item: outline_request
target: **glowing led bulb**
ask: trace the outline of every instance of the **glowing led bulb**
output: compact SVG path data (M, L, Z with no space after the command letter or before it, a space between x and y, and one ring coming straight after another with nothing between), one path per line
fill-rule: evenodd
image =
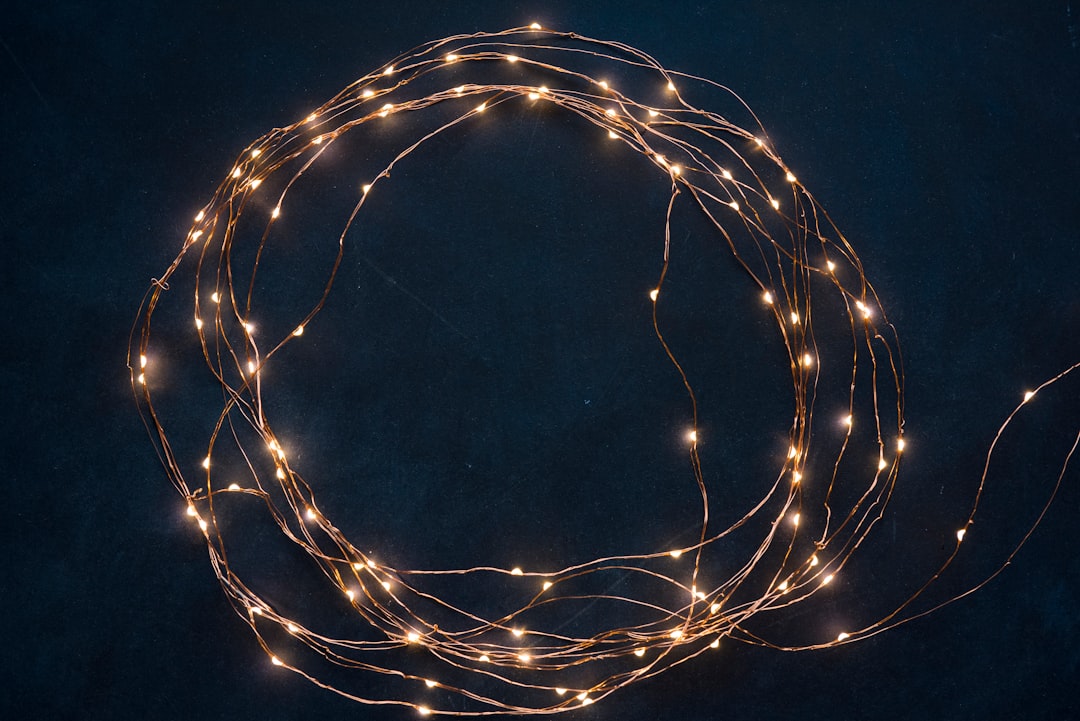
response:
M842 423L847 426L852 426L853 422L853 416L849 414L842 419Z
M906 446L906 442L904 438L898 438L896 446L897 446L897 452L903 452Z
M800 317L797 312L793 311L790 315L791 319L793 325L797 325L800 321Z
M710 648L715 649L719 648L720 644L720 638L718 637L712 641L709 645Z
M453 62L457 60L459 56L453 53L449 53L445 55L445 61L448 62Z
M649 291L649 299L655 302L658 299L659 289L653 289Z
M878 470L883 470L887 468L888 467L888 463L887 462L884 458L880 458L878 464Z
M487 106L486 107L486 102L483 102L476 106L475 110L477 113L481 113L485 111Z
M211 294L211 301L216 304L220 303L220 294L216 291Z
M276 656L271 656L271 661L273 665L278 666L283 666L283 662Z
M770 200L770 204L775 210L779 210L780 205L779 200L774 198Z
M361 186L361 188L362 194L366 195L370 190L372 186L370 185L372 184L365 184Z
M426 681L425 679L425 685L429 688L433 688L437 686L437 682L431 679L427 679Z
M544 581L543 585L542 586L545 591L551 588L553 584L552 583L551 581Z
M791 518L791 524L796 527L798 526L800 521L801 515L800 513L795 513Z
M511 575L518 576L522 576L523 572L521 568L519 567L514 567L511 571Z
M682 554L684 552L680 549L676 549L669 551L669 555L674 558L679 558Z
M196 222L201 222L205 217L205 213L202 209L196 214L195 219Z
M771 292L767 291L763 293L762 298L765 303L771 305L774 303L774 298Z
M686 437L689 442L693 444L698 442L698 435L696 430L692 430L687 433Z
M956 537L958 542L962 542L966 533L966 529L961 529L956 532Z
M732 209L736 211L740 211L740 206L738 202L736 201L729 201L728 206Z
M210 468L211 460L210 456L206 456L203 460L202 462L202 466L205 470Z
M519 638L523 636L526 632L522 629L518 628L514 628L513 630L512 628L512 635Z
M390 66L389 66L384 70L382 74L385 76L389 76L393 74L395 69L393 65L392 65Z
M304 325L298 325L291 334L295 337L303 336L304 331Z
M833 261L829 260L828 262L827 260L826 266L829 272L833 272L835 270L836 266L836 265Z
M840 642L844 641L850 637L850 634L849 634L845 632L841 632L837 637L837 641Z
M638 657L643 657L647 651L643 648L638 648L634 651L634 655Z
M792 477L793 483L797 484L801 482L803 478L803 474L798 471L794 471Z
M280 217L281 211L280 206L275 206L271 213L271 218L276 219Z
M619 135L614 131L613 130L609 130L608 135L609 139L618 139Z
M1030 390L1024 393L1024 402L1026 402L1030 400L1035 395L1035 391L1030 391Z
M234 482L229 484L228 489L231 491L237 491L241 488L238 484Z
M797 179L796 178L790 171L787 171L785 176L787 181L790 183L795 183Z
M369 98L373 96L374 95L374 91L370 89L365 89L361 94L361 96L365 98Z
M673 82L669 81L666 87L668 91L670 91L674 92L676 89L676 87Z
M507 57L506 55L506 60L511 63L515 63L520 59L518 56L514 55L508 55Z
M823 578L821 582L823 586L830 584L834 580L835 576L834 574L828 574Z
M431 711L427 706L420 705L416 707L419 714L423 716L430 715Z
M517 655L518 660L522 662L527 664L531 662L531 656L527 653L522 652Z
M535 22L532 22L529 27L534 30L538 30L542 29L542 27L539 23Z

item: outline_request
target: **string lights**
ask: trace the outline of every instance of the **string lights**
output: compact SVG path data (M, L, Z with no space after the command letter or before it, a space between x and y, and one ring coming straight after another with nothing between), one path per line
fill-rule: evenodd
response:
M961 549L982 493L982 482L966 519L951 530L955 545L928 582L905 594L886 615L795 644L754 631L756 621L801 606L835 588L892 498L906 446L900 342L852 246L783 160L739 96L707 79L665 69L649 55L628 46L532 25L500 32L454 36L427 43L359 79L304 119L260 137L239 156L212 197L200 208L176 258L148 290L128 347L133 389L166 470L203 538L220 585L273 664L361 703L405 705L423 716L553 713L587 706L632 683L719 648L726 639L791 650L824 648L864 639L949 603L915 604ZM273 392L298 372L289 354L299 344L320 342L320 314L333 300L343 257L371 196L395 192L391 172L446 132L468 133L479 117L508 104L564 113L599 141L644 158L668 196L666 217L657 220L652 280L640 289L656 345L685 392L679 404L687 416L681 472L702 500L691 543L640 549L557 567L477 565L460 569L404 568L386 563L378 547L348 539L319 492L334 480L307 476L295 439L278 436ZM715 476L702 460L701 446L719 442L701 427L695 380L671 341L663 308L675 246L672 229L676 208L694 210L712 231L711 242L740 266L753 312L768 318L781 342L792 388L785 438L760 499L722 525L710 517L709 488ZM359 153L341 225L322 242L327 273L312 296L294 300L286 276L267 281L263 260L296 244L298 233L280 226L324 200L307 192L309 180ZM271 553L295 553L320 572L321 588L289 598L281 583L248 572L243 546L261 541L267 528L277 530ZM398 119L435 119L371 168L360 148L397 141L380 130ZM691 104L682 86L723 94L750 128ZM732 559L728 541L751 528L761 532L747 557ZM844 388L828 407L843 410L823 423L819 388ZM1025 404L1072 369L1027 393L998 435ZM617 79L631 78L647 99L637 97ZM186 411L170 417L161 409L176 406Z

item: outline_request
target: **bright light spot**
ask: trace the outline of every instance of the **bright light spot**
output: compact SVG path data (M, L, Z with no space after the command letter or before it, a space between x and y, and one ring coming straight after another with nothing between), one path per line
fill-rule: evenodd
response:
M793 526L797 527L800 521L801 515L800 513L795 513L791 518L791 522Z
M526 653L519 653L517 656L518 660L524 663L529 663L531 660L531 656Z
M519 638L523 636L525 632L523 629L518 628L514 628L513 630L512 628L512 633L514 636Z
M522 576L523 572L521 568L520 567L516 567L511 570L511 575L518 576Z
M425 682L425 683L428 688L433 688L437 686L437 682L433 680L429 679L428 678Z
M673 82L669 81L666 86L668 91L674 91L677 89L676 88Z
M370 190L372 186L370 185L372 184L365 184L361 186L362 194L367 194Z
M719 648L720 644L720 638L718 637L711 643L710 644L710 648L714 649Z
M966 533L966 529L961 529L956 532L956 535L958 542L962 542Z
M205 469L209 469L211 461L210 456L207 456L203 459L202 463L202 467Z
M198 222L202 221L205 217L205 213L202 209L196 214L195 219L195 221Z
M691 443L696 443L698 440L698 435L696 430L688 431L686 438Z
M887 468L888 467L888 463L887 462L884 458L880 458L879 460L878 467L879 470L883 470Z
M543 590L547 590L551 588L552 584L553 585L551 581L545 581L543 584Z
M518 56L514 55L508 55L506 58L508 62L512 63L516 63L520 58Z
M392 75L394 71L394 66L392 65L390 66L389 66L383 71L383 75L386 76Z
M649 293L649 297L651 301L656 301L658 297L659 291L658 289L652 289Z
M1035 391L1027 391L1024 395L1024 401L1026 402L1030 400L1035 394Z
M679 549L669 551L669 555L674 558L678 558L682 555L683 551Z
M836 266L836 265L833 261L829 260L826 264L827 269L831 272L835 270Z
M275 656L271 656L271 661L273 665L278 666L283 666L283 662L277 657Z
M776 199L772 199L771 198L770 203L775 210L779 210L780 204L778 200Z
M786 174L786 180L790 183L795 183L797 179L796 178L789 170Z
M728 203L728 206L732 209L736 211L740 211L740 206L738 202L736 201L732 201Z
M634 651L634 655L638 657L643 657L647 651L643 648L639 648Z
M272 219L276 219L280 217L281 211L280 206L277 206L272 210L271 215Z
M532 22L529 27L534 30L538 30L542 29L542 27L539 23L535 22Z
M809 367L813 365L813 360L814 362L813 356L809 353L805 353L802 358L802 363L805 367Z
M457 60L459 56L453 53L448 53L445 57L446 62L452 62Z
M774 302L774 298L771 292L764 292L762 297L765 303L772 305Z
M211 299L214 304L220 303L220 294L216 291L211 294Z
M841 642L849 638L850 636L849 634L845 632L841 632L837 637L837 642Z
M304 325L299 325L292 333L293 336L298 337L303 335L304 331Z
M827 585L831 583L835 578L834 574L827 574L822 580L822 585Z

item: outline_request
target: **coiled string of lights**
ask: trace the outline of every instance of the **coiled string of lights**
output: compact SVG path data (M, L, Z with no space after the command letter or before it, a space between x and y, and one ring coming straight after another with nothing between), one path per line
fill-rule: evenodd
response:
M882 516L897 483L904 446L904 379L899 341L855 251L781 157L746 104L734 93L706 79L666 69L650 56L626 45L533 26L456 36L427 43L362 77L300 121L266 134L243 151L211 198L200 209L177 257L147 291L128 349L133 389L168 474L205 539L212 567L235 610L246 622L273 663L358 702L408 706L423 714L555 713L589 705L628 685L715 649L725 638L786 649L817 649L866 638L951 602L914 603L955 557L978 508L982 484L939 570L879 619L809 643L785 643L751 630L751 620L802 605L830 587ZM289 349L316 336L355 225L373 194L393 191L391 172L444 131L469 132L470 122L506 103L567 112L598 138L645 158L670 193L666 217L656 225L654 282L640 290L649 299L654 340L685 389L687 472L702 500L693 543L625 552L557 568L484 566L448 569L398 568L346 537L320 500L321 479L306 478L292 439L277 436L267 400L271 380L288 378ZM783 343L792 391L786 446L761 498L732 523L710 521L709 478L698 447L714 441L701 433L695 383L666 337L662 308L672 254L672 216L676 206L696 209L711 227L715 246L728 252ZM435 126L393 151L391 161L355 180L354 205L332 243L333 261L320 291L301 307L275 307L273 295L261 292L260 261L286 240L276 229L303 197L305 182L351 138L377 144L380 123L441 111ZM252 538L251 524L274 527L324 575L327 604L357 631L341 637L287 603L269 599L232 561L233 538ZM183 393L189 368L168 368L180 347L196 347L219 395L209 417L165 419L155 403L159 393ZM840 434L813 433L818 388L827 374L842 380L847 393ZM759 521L764 533L724 579L715 576L723 540ZM694 107L684 95L684 85L722 93L753 127L739 127L722 114ZM178 425L208 423L201 456L190 457L170 442ZM498 610L465 606L441 590L455 584L479 587L499 598ZM377 681L353 687L311 670L322 666L373 673ZM819 343L814 324L827 312L845 328L846 342ZM599 603L609 624L582 630L568 621ZM608 79L622 71L647 85L644 101Z

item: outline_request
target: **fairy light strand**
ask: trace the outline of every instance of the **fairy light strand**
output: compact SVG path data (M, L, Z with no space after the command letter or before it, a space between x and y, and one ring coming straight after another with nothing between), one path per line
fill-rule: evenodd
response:
M847 564L869 535L893 494L906 444L900 343L853 247L780 156L743 100L708 79L666 69L650 56L624 44L545 29L535 24L499 32L452 36L423 45L362 77L301 120L263 136L241 153L216 191L199 210L177 256L146 293L128 348L132 387L165 469L207 546L214 574L272 663L358 702L407 706L422 716L554 713L587 706L632 683L719 648L728 639L792 650L824 648L867 638L952 602L915 603L955 558L977 511L986 469L966 520L953 530L956 546L933 575L885 616L806 643L790 643L751 631L756 619L836 592ZM366 212L365 200L383 184L392 192L391 171L421 145L452 128L465 128L504 102L557 108L595 127L600 138L646 158L671 192L657 247L656 282L641 291L649 297L656 340L683 386L690 423L684 436L689 478L703 502L694 543L600 558L560 568L478 566L452 569L392 568L345 537L317 497L321 479L306 479L295 448L275 434L265 404L284 347L309 341L311 325L330 298L350 226ZM786 441L766 494L733 524L717 528L709 517L708 484L698 446L715 441L702 432L693 380L668 342L660 313L671 255L673 208L694 207L715 231L715 243L739 263L760 312L770 315L791 367L792 401ZM361 179L320 297L306 308L286 308L288 330L277 337L254 293L260 257L277 240L272 228L289 218L293 194L345 135L371 133L374 125L446 105L450 119L396 151L388 165ZM231 563L227 547L237 498L257 502L270 525L321 569L328 603L340 603L368 631L348 639L325 634L310 619L287 616ZM168 381L155 367L185 335L169 325L182 315L222 401L205 417L211 432L197 458L177 456L153 400ZM533 626L528 619L557 617L592 599L632 610L638 623L568 634L562 624ZM497 613L455 605L428 588L436 580L498 588L515 606ZM379 696L315 676L303 659L316 657L344 669L399 680L400 695ZM828 373L850 381L837 431L813 446L818 390ZM688 103L689 85L721 93L756 124L748 129ZM766 530L748 559L717 564L722 541L750 522L761 520ZM839 306L847 343L819 343L814 322ZM632 596L592 583L614 572L635 578L650 595ZM664 103L642 102L615 81L622 69L654 85L645 94ZM219 477L217 457L242 458L245 479ZM1040 392L1077 366L1027 393L999 432ZM492 62L512 66L515 82L492 70ZM151 320L167 300L171 312L151 330ZM171 307L186 298L194 305L177 315ZM735 570L727 579L714 577L720 566ZM855 389L869 389L869 403Z

